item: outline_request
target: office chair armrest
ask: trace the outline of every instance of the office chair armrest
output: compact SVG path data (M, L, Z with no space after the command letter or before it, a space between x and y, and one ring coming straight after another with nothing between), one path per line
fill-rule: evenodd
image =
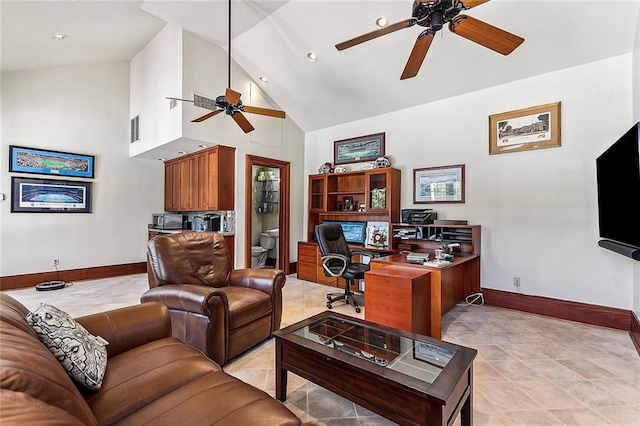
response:
M345 271L350 261L346 256L339 254L329 254L321 257L322 262L324 271L328 274L333 277L341 277ZM341 262L342 264L340 272L335 272L331 270L328 266L328 262L332 260L336 260Z
M373 252L361 250L354 250L350 252L353 254L351 255L357 255L366 256L372 259L380 256L378 255L380 254Z

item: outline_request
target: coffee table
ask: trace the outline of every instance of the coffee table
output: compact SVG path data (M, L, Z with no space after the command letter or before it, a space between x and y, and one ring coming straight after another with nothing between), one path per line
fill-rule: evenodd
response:
M330 311L325 311L274 333L276 348L276 399L286 402L287 375L290 371L388 419L402 425L451 425L460 413L463 426L472 425L473 362L478 351L429 337L389 327Z

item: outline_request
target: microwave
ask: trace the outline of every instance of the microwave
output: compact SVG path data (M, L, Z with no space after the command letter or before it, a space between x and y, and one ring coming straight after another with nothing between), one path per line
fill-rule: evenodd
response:
M182 214L176 213L161 213L157 214L152 214L152 225L154 229L182 229L183 225L182 220Z

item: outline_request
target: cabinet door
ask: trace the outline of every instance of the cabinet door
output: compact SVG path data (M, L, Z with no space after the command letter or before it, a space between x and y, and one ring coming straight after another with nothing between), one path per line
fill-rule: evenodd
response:
M367 199L366 206L367 211L389 211L389 204L388 200L390 192L389 184L390 180L388 169L382 170L374 170L376 169L365 172L366 194Z
M194 198L195 210L200 211L205 211L210 209L210 202L209 198L210 194L210 185L215 185L215 182L210 182L209 177L209 158L207 152L197 154L195 158L195 163L196 169L195 174L196 178L192 185L195 193Z
M235 148L221 146L217 146L207 151L207 169L208 183L206 188L207 210L233 210L235 202Z
M188 156L178 161L179 173L180 179L179 210L184 211L192 211L196 210L195 202L197 191L197 162L195 156Z
M327 212L327 194L326 190L327 180L326 174L321 176L310 176L309 181L309 210L313 212Z
M179 166L177 162L173 161L165 163L164 198L164 210L169 212L174 211L179 211L180 189L180 185Z

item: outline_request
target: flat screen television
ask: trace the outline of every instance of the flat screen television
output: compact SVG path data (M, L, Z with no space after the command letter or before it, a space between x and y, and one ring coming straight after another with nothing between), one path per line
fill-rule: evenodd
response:
M358 221L323 221L322 224L327 224L331 223L340 224L342 227L343 233L347 242L353 243L364 244L366 236L366 222Z
M598 203L599 235L606 241L600 241L599 245L632 257L640 256L640 209L637 205L640 192L640 122L637 123L596 159ZM629 252L623 253L619 250Z

